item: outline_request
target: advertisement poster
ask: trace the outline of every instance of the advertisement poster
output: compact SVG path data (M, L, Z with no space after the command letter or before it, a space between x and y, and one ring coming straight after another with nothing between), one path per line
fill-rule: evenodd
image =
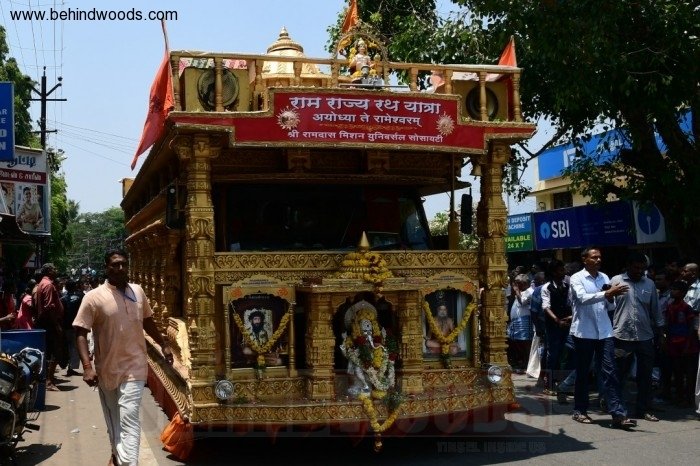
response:
M0 186L1 190L0 209L5 213L16 216L17 223L21 229L28 233L41 234L49 233L50 223L49 199L50 195L48 182L46 154L39 150L16 148L14 160L0 162Z

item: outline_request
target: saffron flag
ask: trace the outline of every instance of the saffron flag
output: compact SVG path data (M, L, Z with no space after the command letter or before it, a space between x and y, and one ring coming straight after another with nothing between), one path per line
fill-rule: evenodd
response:
M346 13L341 29L341 33L346 33L356 25L359 19L358 9L357 4L357 0L351 0L350 5Z
M172 87L172 76L169 52L167 44L167 34L166 36L166 48L164 56L150 89L149 106L147 115L141 139L131 164L131 169L133 170L137 162L138 157L157 141L162 136L164 129L164 124L168 114L174 106L174 101ZM163 23L164 33L165 35L165 27Z
M498 65L503 66L508 66L517 67L517 60L516 56L514 36L511 36L509 41L502 53L498 61Z

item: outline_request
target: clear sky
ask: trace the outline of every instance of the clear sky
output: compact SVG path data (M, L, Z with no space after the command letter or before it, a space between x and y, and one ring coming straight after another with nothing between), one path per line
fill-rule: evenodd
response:
M175 11L178 18L167 21L170 50L263 53L277 38L282 27L286 27L291 37L303 46L306 56L326 57L327 27L335 22L338 12L346 5L343 0L186 1L48 0L0 0L0 22L6 29L11 55L17 59L23 71L38 82L45 65L49 89L56 83L59 76L63 77L62 85L50 96L69 100L48 103L48 127L59 131L48 136L48 146L63 149L68 157L63 166L68 184L68 197L80 203L81 212L98 212L119 204L121 200L120 179L135 176L146 154L132 172L130 163L141 134L146 113L150 86L164 51L164 43L159 20L131 20L49 19L50 11L68 13L100 11L127 13L139 10L144 17L151 11ZM448 195L438 195L426 200L428 219L449 206ZM12 13L45 11L46 20L12 19ZM509 201L511 213L534 211L534 200L519 204ZM31 109L34 120L39 119L39 103L34 102ZM465 173L462 180L475 182Z

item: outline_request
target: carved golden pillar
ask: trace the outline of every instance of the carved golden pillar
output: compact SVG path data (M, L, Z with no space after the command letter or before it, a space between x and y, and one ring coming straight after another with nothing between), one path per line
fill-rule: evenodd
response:
M338 87L339 81L339 76L340 64L339 62L334 60L331 65L331 87Z
M452 87L453 89L452 82L453 70L444 70L445 83L444 92L447 94L452 94Z
M519 90L520 84L520 72L514 73L512 78L513 86L513 97L512 95L513 103L513 116L515 121L520 122L522 121L521 109L520 94Z
M147 292L152 302L157 302L159 296L156 291L157 282L156 277L159 252L157 245L157 236L154 231L148 234L147 240L149 245L148 256L148 290Z
M143 262L143 252L141 239L137 237L130 245L130 251L131 255L130 260L130 266L131 280L136 283L142 285L144 284L143 275L143 270L142 266Z
M312 368L311 374L307 381L307 396L312 400L331 399L335 398L334 375L334 351L335 339L332 327L332 318L334 310L330 294L311 294L308 301L309 307L307 314L307 328L305 338L307 364Z
M180 99L180 91L179 68L179 63L180 57L172 53L170 58L171 64L172 75L173 93L173 99L174 111L181 111L182 109Z
M293 84L295 86L301 86L302 82L301 79L302 67L303 63L299 61L294 61L293 64L294 75Z
M257 59L255 62L255 80L254 109L258 110L262 110L267 109L267 95L265 86L263 83L262 78L263 62Z
M410 79L409 83L409 87L412 92L416 92L418 90L417 85L418 69L415 67L411 67L409 71Z
M505 308L504 289L508 284L505 245L507 211L502 195L502 170L510 155L510 149L507 143L500 142L490 143L488 155L482 158L481 196L477 209L477 232L481 239L479 250L479 277L484 290L484 300L481 317L483 337L482 349L485 363L507 365L506 349Z
M423 357L422 352L423 332L421 327L422 297L418 291L405 291L400 293L398 304L398 310L400 330L400 339L399 343L400 355L403 365L400 374L401 390L407 394L414 394L423 393L424 389L422 383Z
M163 328L167 330L168 324L168 318L172 315L183 315L182 311L178 311L178 297L180 289L180 276L181 270L177 259L178 255L178 249L180 242L180 233L171 231L166 238L165 255L165 259L163 263L164 275L164 292L163 296L164 308L162 311Z
M223 112L223 77L223 60L221 57L217 57L214 59L215 69L215 112Z
M211 198L211 160L219 155L221 148L219 136L214 135L199 134L189 137L184 136L173 141L173 146L187 174L187 201L185 207L185 232L186 310L192 365L192 377L202 385L213 383L215 374L216 352L214 261L214 227L213 206Z
M486 85L486 81L487 73L482 71L483 72L479 72L480 99L480 117L481 121L488 121L487 100Z

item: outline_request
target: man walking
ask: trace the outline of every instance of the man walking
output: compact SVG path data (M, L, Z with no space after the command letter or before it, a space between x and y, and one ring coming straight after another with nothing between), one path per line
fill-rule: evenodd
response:
M78 349L83 366L83 379L89 386L98 387L112 449L111 465L136 465L139 457L140 431L140 404L147 375L146 346L143 330L159 345L167 362L173 364L173 355L153 321L151 308L144 292L139 285L128 283L128 255L122 250L111 250L105 256L107 282L89 292L84 297L73 325L76 332ZM92 367L88 351L87 334L91 330L94 335L94 350L95 368Z
M615 353L620 381L624 383L635 356L637 364L636 379L637 390L636 413L639 418L654 422L659 420L651 411L652 389L652 373L655 354L654 341L655 335L658 339L664 322L659 309L657 292L654 282L645 276L646 258L640 253L634 252L628 257L626 273L615 276L611 281L611 285L623 284L627 286L627 291L614 297L615 307L613 321L613 329Z
M620 283L609 285L609 277L600 270L602 259L600 250L592 246L583 250L582 255L584 269L574 274L570 280L570 292L572 307L572 321L570 331L573 337L576 357L575 407L572 417L577 422L588 424L593 422L587 413L589 403L588 382L588 372L595 354L596 366L599 370L601 393L607 401L608 412L612 415L614 427L625 428L636 426L636 421L630 420L622 403L614 356L613 328L607 312L607 303L612 302L613 298L628 291L628 286Z
M569 294L569 285L563 281L566 274L564 263L558 260L550 262L549 269L550 281L545 284L542 290L542 306L544 310L547 341L547 364L546 368L550 375L551 390L555 388L554 380L561 382L561 358L569 334L572 316Z
M55 374L57 365L65 363L65 345L63 327L63 318L64 310L55 281L58 272L52 263L47 263L42 266L41 273L41 279L37 286L33 299L36 311L37 327L46 331L46 357L48 361L47 380L46 389L50 391L58 391L56 384Z

